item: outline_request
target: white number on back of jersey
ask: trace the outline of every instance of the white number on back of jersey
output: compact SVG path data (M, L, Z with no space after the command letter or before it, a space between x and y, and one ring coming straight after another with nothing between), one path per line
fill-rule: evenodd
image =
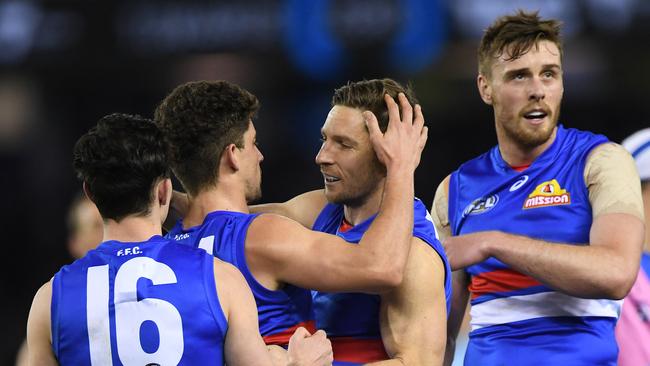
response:
M137 301L137 283L140 278L147 278L155 285L177 283L176 275L170 267L147 257L137 257L125 262L118 271L115 278L114 295L117 348L120 361L126 366L140 366L152 363L162 365L177 365L181 358L184 348L181 316L178 310L170 303L161 299L147 298ZM112 358L110 340L109 307L109 286L108 265L89 267L87 278L87 322L89 337L91 364L95 366L112 365ZM159 348L153 353L147 353L142 347L140 340L140 328L144 321L152 321L157 327L159 334Z

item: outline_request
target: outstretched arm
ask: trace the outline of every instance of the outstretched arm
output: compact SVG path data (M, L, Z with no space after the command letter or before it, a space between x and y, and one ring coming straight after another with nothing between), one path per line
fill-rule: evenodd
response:
M30 365L39 366L59 365L58 364L52 350L51 336L50 331L50 307L52 291L51 282L46 282L37 292L34 298L28 319L27 330L28 358Z
M440 365L444 359L446 334L446 304L444 284L445 280L445 272L442 260L435 251L419 239L413 239L412 247L407 266L403 283L395 290L386 294L382 295L380 316L382 339L386 350L391 359L374 363L370 365Z
M305 192L283 203L268 203L249 206L251 213L272 213L287 217L298 222L306 228L311 229L319 214L327 203L323 189Z

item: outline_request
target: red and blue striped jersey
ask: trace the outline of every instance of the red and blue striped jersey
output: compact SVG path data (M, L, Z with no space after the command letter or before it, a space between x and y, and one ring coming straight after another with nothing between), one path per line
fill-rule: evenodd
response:
M614 334L614 327L620 311L620 301L600 299L582 299L559 292L522 273L516 271L493 257L466 268L471 281L469 287L471 295L471 332L464 364L485 366L506 364L527 365L546 364L569 365L616 365L617 349ZM497 230L547 241L583 245L589 242L592 214L588 193L583 175L588 154L597 146L608 141L606 137L563 127L559 125L554 143L523 171L514 170L503 160L497 145L486 153L464 164L451 175L449 189L449 219L453 236L491 230Z
M334 293L314 292L314 309L318 328L326 331L331 341L334 352L334 359L341 365L345 365L341 362L362 363L384 360L388 358L381 339L379 324L379 316L380 296L358 293ZM324 208L315 221L313 229L319 231L337 235L352 244L357 244L373 222L375 215L363 222L344 231L340 229L344 218L343 205L329 203ZM430 246L440 255L445 267L445 292L448 312L450 307L451 289L451 271L443 247L439 241L429 213L420 200L416 198L414 202L414 223L413 236L422 240Z

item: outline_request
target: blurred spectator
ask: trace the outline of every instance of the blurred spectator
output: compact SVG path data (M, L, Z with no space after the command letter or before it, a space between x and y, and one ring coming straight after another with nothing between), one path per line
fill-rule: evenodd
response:
M75 198L71 205L68 218L68 227L69 231L68 242L68 248L69 252L75 259L83 257L87 251L93 249L101 242L103 235L103 222L97 207L85 195L81 194Z
M616 330L616 335L619 346L619 356L618 361L620 366L627 366L650 365L650 230L647 230L650 226L650 127L634 133L621 143L634 157L641 181L642 187L642 194L645 212L645 222L646 230L644 251L641 258L641 266L635 283L631 291L625 299L621 315Z

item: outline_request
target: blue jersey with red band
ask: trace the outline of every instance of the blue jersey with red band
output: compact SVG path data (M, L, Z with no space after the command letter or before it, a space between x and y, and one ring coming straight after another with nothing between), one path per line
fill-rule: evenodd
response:
M318 328L326 331L331 341L334 352L334 360L341 362L355 362L362 363L383 360L388 358L381 339L379 324L379 314L380 296L357 293L336 293L314 292L314 309ZM344 218L343 205L331 204L326 205L315 221L313 230L334 234L353 244L357 244L372 223L376 215L344 232L339 229ZM414 202L414 223L413 236L422 240L433 248L440 256L445 266L445 292L448 312L450 307L451 289L451 275L450 268L442 246L438 240L430 215L420 200L416 198Z
M287 345L290 337L298 327L304 327L313 333L315 329L311 295L309 290L304 289L288 284L279 290L274 291L266 288L257 281L249 270L246 259L245 248L246 235L251 222L259 215L228 211L216 211L207 215L202 225L183 230L181 221L166 235L181 244L201 248L222 260L232 264L241 271L252 291L256 302L258 312L260 332L266 344Z
M566 365L615 365L618 352L613 330L620 312L620 301L600 299L582 299L557 292L536 280L509 267L493 257L466 268L471 280L469 287L471 295L471 332L464 364L485 366L506 364L527 365L547 364ZM608 141L604 136L565 128L560 125L557 129L556 140L526 170L519 172L511 168L502 158L497 145L486 153L464 164L451 175L449 189L449 219L453 236L489 230L496 230L547 241L581 245L589 244L589 234L592 223L592 211L583 174L588 155L597 146Z
M51 323L52 345L55 355L60 365L145 365L150 364L199 365L224 365L223 350L227 324L217 296L213 268L214 258L199 250L178 245L158 235L144 242L128 243L106 241L80 259L62 268L52 279Z

